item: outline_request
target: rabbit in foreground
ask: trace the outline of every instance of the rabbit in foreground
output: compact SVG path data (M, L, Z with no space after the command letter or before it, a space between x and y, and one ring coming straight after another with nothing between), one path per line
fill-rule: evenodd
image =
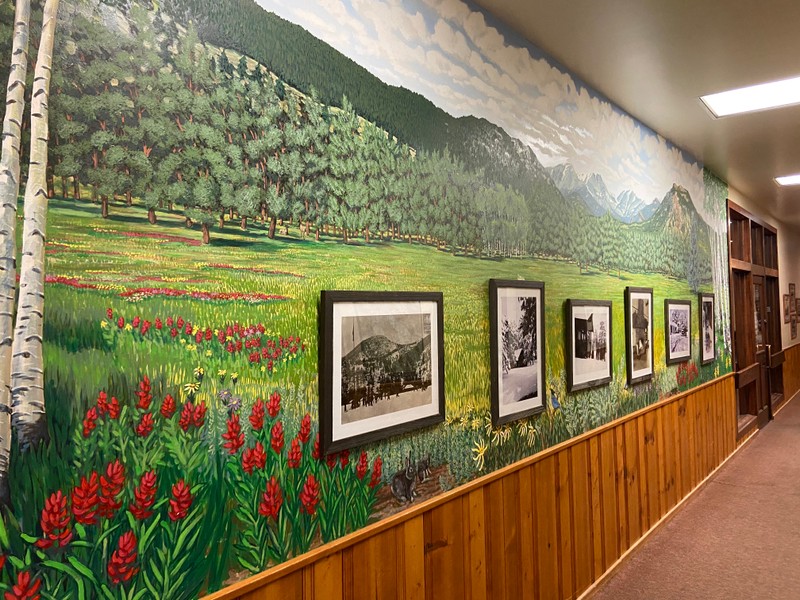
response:
M416 463L411 460L410 454L406 461L406 467L395 474L392 479L391 486L391 492L396 499L401 502L413 502L414 497L417 495L416 490L418 472Z

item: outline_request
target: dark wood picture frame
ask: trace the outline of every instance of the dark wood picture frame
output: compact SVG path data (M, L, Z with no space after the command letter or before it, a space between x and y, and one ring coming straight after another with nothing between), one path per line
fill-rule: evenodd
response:
M691 302L687 300L664 299L664 331L666 362L668 365L686 362L691 360L692 340L692 311ZM682 325L686 328L685 332L677 331L673 332L673 325L670 321L670 314L672 310L679 310L686 313L685 317L685 321ZM672 339L673 335L678 336L681 340L685 338L686 344L686 350L676 351L673 347L673 343ZM681 324L675 324L676 328Z
M491 371L491 412L493 425L497 426L541 413L545 410L546 394L546 360L545 293L544 283L539 281L507 280L489 279L489 316ZM505 403L501 400L511 392L506 385L511 377L511 370L526 368L524 365L506 369L507 361L503 354L504 345L502 339L503 333L501 323L505 321L506 315L502 299L515 296L519 299L526 298L535 298L535 335L534 348L528 348L536 354L535 363L536 389L534 397L524 396ZM519 359L524 361L525 348L519 348ZM525 394L524 389L518 393ZM519 381L519 373L515 378Z
M608 300L579 300L567 299L565 306L567 391L572 392L595 387L609 383L613 377L613 309L612 302ZM584 360L589 359L598 360L597 356L601 356L606 364L601 377L579 376L576 372L579 366L578 359ZM598 311L607 312L608 322L603 339L597 340L599 332L595 332L595 326L593 321L594 313L588 318L576 316L576 312L586 313L586 309L598 309ZM579 321L583 322L580 329L574 327ZM578 353L584 356L578 357Z
M652 288L634 287L628 286L625 290L624 296L625 300L625 330L627 385L632 385L651 380L654 372L653 343L653 293ZM635 315L632 306L632 300L644 300L643 296L647 296L648 304L648 314L644 316ZM643 355L647 355L649 362L649 367L634 369L635 361ZM646 339L642 338L640 334L634 333L634 325L642 325L642 317L646 320L644 329L646 333ZM637 333L643 327L636 327ZM633 339L636 334L638 339Z
M401 434L445 421L443 318L443 294L439 292L387 292L322 290L319 312L319 381L320 397L319 412L321 449L327 454ZM345 357L353 355L352 361L359 361L350 372L362 373L367 360L391 360L390 356L398 352L418 353L422 361L427 351L429 355L427 369L421 370L430 380L421 378L419 369L408 381L406 372L384 372L385 361L377 371L382 380L368 383L366 375L356 375L358 381L363 377L364 387L354 392L352 403L344 401L343 386ZM402 402L397 400L402 395L408 397L412 392L415 396L410 406L381 411L362 411L362 415L352 419L352 410L371 408L381 402ZM405 408L417 409L403 420L394 422L391 417ZM346 343L343 327L346 323L352 326L352 339ZM429 394L430 402L418 404L420 394L425 398ZM376 342L365 346L361 343L374 338ZM349 411L350 419L345 423L343 417ZM356 343L356 326L361 340ZM345 343L352 347L346 354ZM414 321L417 316L424 316L420 321ZM373 358L368 355L369 351L376 353ZM425 338L430 339L426 349Z
M700 352L700 365L706 365L716 361L716 346L715 295L701 292L698 296L699 315L698 322L699 326ZM710 332L710 339L711 353L709 356L706 352L707 337ZM710 304L710 311L706 311L706 304ZM710 323L707 322L706 316L710 316Z

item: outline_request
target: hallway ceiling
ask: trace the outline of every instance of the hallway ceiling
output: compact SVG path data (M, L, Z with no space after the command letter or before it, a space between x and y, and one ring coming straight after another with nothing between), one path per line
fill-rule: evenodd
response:
M619 106L691 154L758 206L762 216L800 229L800 187L780 188L774 181L775 176L800 172L800 105L714 120L699 99L701 95L800 75L800 3L795 0L769 0L765 3L740 0L665 1L661 0L568 0L476 0L477 4L539 47Z

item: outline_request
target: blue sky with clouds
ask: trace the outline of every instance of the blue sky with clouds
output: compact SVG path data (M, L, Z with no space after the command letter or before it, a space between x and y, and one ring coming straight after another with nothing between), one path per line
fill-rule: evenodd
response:
M255 0L267 10L300 25L386 82L418 92L454 116L474 115L489 120L532 147L545 167L570 162L579 174L600 173L614 196L629 188L645 200L661 199L675 182L687 188L701 214L703 203L702 167L656 134L590 91L542 55L540 51L499 26L479 10L459 0Z

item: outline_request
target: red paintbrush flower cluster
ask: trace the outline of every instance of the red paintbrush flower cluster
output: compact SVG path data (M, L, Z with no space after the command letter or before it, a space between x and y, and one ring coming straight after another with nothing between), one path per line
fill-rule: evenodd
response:
M141 476L139 485L134 490L134 502L129 505L129 510L136 519L141 520L148 518L153 514L152 509L157 492L156 475L155 471L150 471L145 473Z
M152 432L154 424L153 417L152 413L148 412L142 415L140 422L136 425L135 430L136 434L141 437L146 437Z
M311 429L311 417L307 412L301 422L300 431L299 429L298 437L303 444L308 443L310 437Z
M176 411L176 403L173 397L168 393L163 400L160 410L160 414L166 419L170 419Z
M299 439L296 438L291 441L290 449L288 453L287 462L288 467L291 469L299 467L302 457L302 452L300 443Z
M254 469L265 469L267 454L262 444L259 440L254 447L245 449L242 455L242 468L248 475L252 475Z
M119 538L117 547L112 554L108 564L107 570L109 578L113 584L119 584L128 581L139 572L139 568L135 564L137 557L137 541L136 537L132 531L128 531Z
M168 517L173 521L177 521L186 517L191 506L193 498L189 487L182 478L171 487L172 497L169 501Z
M103 517L109 519L113 518L115 512L121 508L122 502L119 496L121 495L125 481L125 469L118 459L111 463L109 463L106 468L105 474L100 476L100 483L101 491L99 499L99 514Z
M284 444L284 438L283 425L281 421L277 421L273 426L271 432L271 446L276 454L280 454Z
M265 408L263 400L259 398L253 405L249 419L251 426L254 431L258 431L262 430L264 424Z
M83 437L88 438L91 433L96 427L96 422L98 418L98 414L97 407L92 406L88 409L85 417L83 421Z
M270 396L269 401L267 405L267 411L271 418L275 418L280 411L281 399L281 395L277 392L273 392Z
M699 375L698 367L693 363L683 363L678 366L676 377L677 384L682 387L692 383Z
M368 470L368 460L366 452L362 451L359 457L356 468L356 475L359 480L363 480Z
M266 490L262 495L262 500L259 506L259 514L266 518L271 518L276 521L283 501L280 487L274 475L266 485Z
M320 488L319 484L313 474L309 474L307 477L300 494L301 506L302 511L309 515L314 515L316 511L319 502Z
M373 462L373 467L371 479L369 485L370 488L373 489L381 482L382 472L382 460L380 456L377 456Z
M190 401L184 402L179 420L179 426L185 433L192 427L198 429L202 429L204 425L207 408L205 402L199 402L196 404Z
M244 444L245 438L242 432L238 413L233 413L227 420L227 431L221 435L225 442L222 446L231 454L235 454Z
M40 520L43 536L35 545L41 549L48 549L54 546L57 548L65 546L72 540L73 533L70 527L70 515L68 509L68 500L60 489L49 496L41 513Z
M77 522L86 525L93 525L97 523L97 513L99 505L99 485L98 474L93 471L87 480L86 476L82 476L79 485L74 488L71 495L72 507L72 512Z
M136 393L138 399L136 407L142 410L148 410L153 397L151 393L151 383L148 376L145 374L139 384L139 387Z
M49 284L57 284L64 285L78 289L97 289L97 284L81 283L79 279L61 276L45 275L45 282Z
M4 600L40 600L41 596L38 592L42 582L39 578L33 580L29 571L18 572L16 583L12 587L10 591L5 592L4 596Z

